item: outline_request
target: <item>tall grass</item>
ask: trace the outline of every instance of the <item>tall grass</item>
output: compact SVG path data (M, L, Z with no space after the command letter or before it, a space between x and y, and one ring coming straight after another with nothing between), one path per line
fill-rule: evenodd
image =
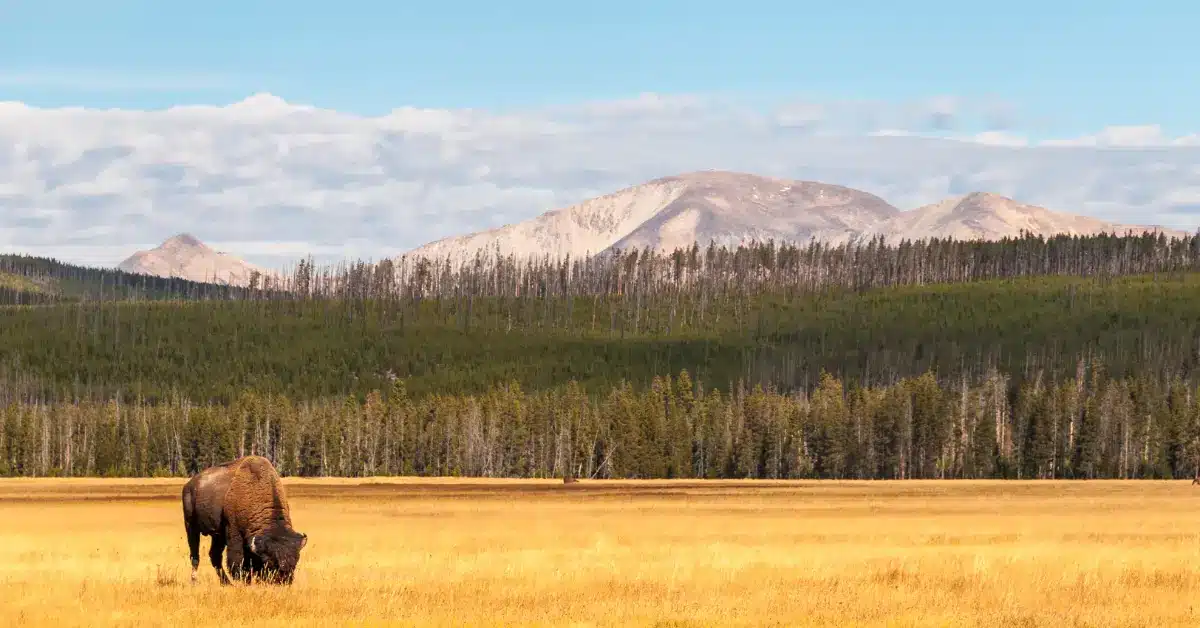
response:
M207 560L208 539L202 541L201 583L191 586L178 495L181 480L4 480L0 488L0 625L287 625L528 625L1047 626L1200 626L1193 599L1200 590L1200 491L1182 482L588 482L424 480L288 480L295 526L310 536L294 587L220 587Z

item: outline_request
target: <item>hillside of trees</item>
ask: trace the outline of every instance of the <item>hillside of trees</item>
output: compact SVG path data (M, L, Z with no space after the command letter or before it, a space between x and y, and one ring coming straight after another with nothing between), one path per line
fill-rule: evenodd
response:
M40 399L184 396L197 402L228 402L244 388L302 399L369 392L396 376L407 380L413 394L478 392L512 380L534 391L576 380L591 392L625 380L644 387L654 376L686 369L708 386L727 387L738 378L787 390L814 387L823 369L851 382L878 386L934 369L941 377L976 376L992 367L1021 378L1039 368L1060 377L1071 373L1078 355L1097 355L1117 377L1142 373L1192 378L1200 344L1200 272L1168 277L1137 276L1106 280L1054 277L793 296L769 293L734 298L673 296L640 300L628 297L544 299L498 298L410 301L402 307L340 301L236 301L192 303L103 303L0 310L0 398Z
M222 285L124 272L116 269L82 267L49 258L9 254L0 254L0 305L34 305L86 301L197 300L246 298L248 289ZM271 293L276 292L264 285Z
M1120 376L1145 370L1191 377L1195 359L1200 237L1176 240L1147 236L1029 237L998 242L921 241L885 247L881 241L840 247L755 245L731 250L714 247L663 254L635 251L581 260L524 260L482 255L460 267L423 259L319 269L303 261L287 282L241 289L205 285L170 299L171 279L159 299L94 299L39 306L0 308L0 398L38 399L185 396L197 402L228 402L245 387L302 400L345 394L363 396L395 375L407 379L413 394L478 392L509 380L535 390L577 380L590 392L626 380L643 387L653 376L687 369L707 385L728 387L735 378L789 389L813 387L822 368L848 381L877 386L933 369L942 377L976 375L993 366L1020 378L1036 367L1065 375L1081 352L1095 352ZM21 277L54 276L30 261Z
M5 258L0 287L21 295L0 310L0 474L178 474L243 451L267 452L291 474L399 473L544 476L565 471L608 477L1162 477L1193 473L1200 336L1200 237L1106 236L1025 238L995 242L920 241L891 246L875 241L840 247L759 245L656 253L631 251L577 260L520 260L482 254L466 263L410 258L319 269L306 260L285 280L233 288L75 268L32 258Z

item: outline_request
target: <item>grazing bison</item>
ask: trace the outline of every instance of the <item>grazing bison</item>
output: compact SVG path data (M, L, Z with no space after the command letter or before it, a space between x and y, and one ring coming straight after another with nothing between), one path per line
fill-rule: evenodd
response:
M188 480L182 491L184 520L190 552L192 582L196 581L199 559L200 535L212 537L209 556L222 584L229 584L231 579L249 583L253 577L275 584L291 584L301 549L306 545L307 536L292 529L287 499L279 475L268 459L258 456L247 456L203 470ZM228 577L222 568L221 561L223 551L227 551Z

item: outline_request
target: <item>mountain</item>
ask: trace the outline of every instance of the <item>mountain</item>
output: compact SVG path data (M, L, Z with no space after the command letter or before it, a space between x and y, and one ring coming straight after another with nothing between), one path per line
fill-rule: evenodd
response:
M991 193L977 192L902 212L875 195L843 186L817 182L788 180L734 172L706 171L661 178L546 213L528 220L484 231L437 240L406 252L409 257L449 258L456 262L473 257L479 249L517 255L583 256L611 250L649 247L667 251L697 243L706 247L710 241L731 246L751 240L804 243L811 239L836 244L882 235L889 242L930 237L993 240L1020 235L1022 230L1039 235L1114 233L1153 231L1174 237L1189 233L1145 225L1126 225L1078 215L1056 212Z
M663 249L690 246L692 242L732 244L751 239L805 241L818 231L858 231L896 215L898 210L877 196L842 186L822 183L787 180L733 172L705 171L661 178L548 212L529 220L485 231L438 240L409 251L406 256L460 259L473 257L478 249L498 250L502 253L581 257L610 249L648 246Z
M198 282L206 282L239 286L248 286L252 272L257 271L265 277L274 273L223 252L215 251L190 234L183 233L170 238L154 249L138 251L118 265L118 269L127 272L163 277L176 277Z
M843 186L814 182L789 180L725 172L705 172L671 178L683 184L683 193L610 246L622 250L647 248L665 250L688 247L697 242L704 246L714 240L717 245L735 246L749 240L806 241L818 232L856 232L897 215L899 210L879 197Z
M1110 222L1086 216L1057 212L1041 207L1022 203L997 194L978 192L948 199L907 211L855 233L855 239L867 239L880 235L893 244L904 239L952 238L959 240L985 239L996 240L1006 237L1018 237L1022 231L1048 236L1056 234L1075 235L1093 235L1105 232L1123 235L1128 232L1160 232L1168 236L1188 236L1188 232L1166 229L1151 225L1132 225ZM824 234L829 241L841 241L837 234Z

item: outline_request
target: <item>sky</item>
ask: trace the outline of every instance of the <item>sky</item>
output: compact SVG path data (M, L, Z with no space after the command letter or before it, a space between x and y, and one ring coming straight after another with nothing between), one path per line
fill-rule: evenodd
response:
M1194 32L1200 4L1185 2L866 2L506 2L203 2L0 0L0 104L0 195L0 251L20 245L74 260L102 263L187 228L269 265L306 247L330 258L390 254L436 238L531 217L555 206L685 168L718 167L792 176L823 176L881 194L896 204L928 202L969 185L986 185L1064 210L1112 218L1153 218L1192 230L1200 191L1197 151L1200 43ZM363 216L357 229L336 223L345 210ZM161 112L181 105L212 105L201 113ZM286 244L270 232L283 218L289 224ZM828 145L813 130L837 131L844 139ZM1054 142L1086 145L1056 152L1043 145ZM941 136L941 144L896 136ZM586 155L565 143L589 141ZM303 143L325 148L299 157ZM1111 155L1105 144L1137 149ZM227 216L219 226L202 216Z
M225 104L263 90L287 99L350 112L378 115L397 106L507 108L626 98L639 93L736 93L751 97L799 96L835 100L909 101L940 96L1002 99L1028 113L1027 125L1045 133L1078 134L1106 125L1157 124L1177 134L1198 131L1194 103L1200 101L1200 81L1193 80L1200 52L1193 25L1200 23L1200 4L1185 1L1148 3L1065 0L980 3L945 1L736 2L613 0L600 3L542 2L247 1L212 0L201 3L167 3L156 0L6 0L0 3L0 90L10 99L39 105L156 108L184 102Z

